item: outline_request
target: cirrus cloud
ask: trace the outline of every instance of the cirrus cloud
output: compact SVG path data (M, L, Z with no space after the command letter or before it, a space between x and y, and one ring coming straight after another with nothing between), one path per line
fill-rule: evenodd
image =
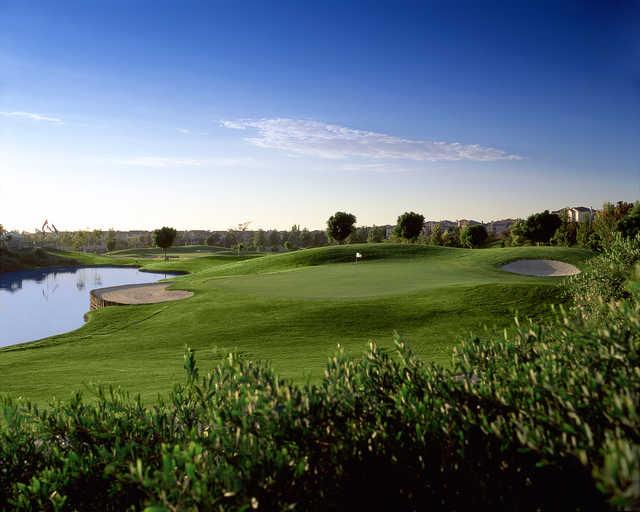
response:
M377 159L401 159L417 161L455 161L462 160L479 161L518 160L522 157L495 148L474 144L400 138L387 134L350 128L316 121L284 118L272 118L270 119L245 119L220 121L223 127L239 130L253 129L257 132L256 136L246 137L246 141L258 147L281 150L294 154L300 154L331 159L340 159L352 157L361 157Z
M64 124L62 119L55 117L47 116L35 113L22 111L0 111L0 116L8 117L12 117L25 118L30 120L39 121L43 121L55 124Z

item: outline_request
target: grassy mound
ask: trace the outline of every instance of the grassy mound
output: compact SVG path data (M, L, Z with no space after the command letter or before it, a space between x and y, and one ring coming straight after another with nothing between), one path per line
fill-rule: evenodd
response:
M79 264L78 260L72 257L51 253L38 248L18 251L11 251L0 247L0 272L8 272L40 267L63 266L74 266Z

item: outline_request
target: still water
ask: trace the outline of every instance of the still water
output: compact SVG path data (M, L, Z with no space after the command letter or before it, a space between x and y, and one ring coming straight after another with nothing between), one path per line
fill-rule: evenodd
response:
M0 274L0 347L35 340L76 329L84 323L84 315L89 309L90 298L88 293L93 289L118 285L151 283L172 276L164 273L142 272L135 268L109 267L86 267L30 270Z

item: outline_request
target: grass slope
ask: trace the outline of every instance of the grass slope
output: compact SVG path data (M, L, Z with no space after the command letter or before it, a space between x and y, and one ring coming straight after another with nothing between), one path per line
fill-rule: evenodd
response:
M509 326L516 311L535 318L548 314L548 304L561 302L557 278L537 278L500 272L499 265L519 258L554 258L580 265L588 256L588 252L575 249L540 247L471 250L412 245L366 245L314 249L241 260L216 254L166 262L155 262L145 267L192 271L191 275L175 278L176 287L196 292L192 299L155 305L109 308L90 314L90 322L76 331L0 352L0 390L44 402L53 395L64 398L87 382L111 383L141 393L146 400L152 400L157 392L167 390L183 374L180 362L185 343L196 349L203 368L211 365L234 349L243 357L270 360L280 375L294 379L317 378L338 343L351 354L360 354L369 339L377 339L381 346L391 346L391 334L395 328L411 343L419 357L448 365L452 346L461 335L484 328L499 329ZM366 260L356 265L351 262L356 249L364 254Z

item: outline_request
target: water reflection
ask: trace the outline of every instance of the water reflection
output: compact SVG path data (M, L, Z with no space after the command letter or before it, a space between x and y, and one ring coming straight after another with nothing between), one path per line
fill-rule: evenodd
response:
M78 328L82 325L84 314L89 308L89 293L91 289L126 284L138 284L154 282L173 275L164 273L141 272L136 268L108 267L41 269L0 274L0 346L38 339Z

